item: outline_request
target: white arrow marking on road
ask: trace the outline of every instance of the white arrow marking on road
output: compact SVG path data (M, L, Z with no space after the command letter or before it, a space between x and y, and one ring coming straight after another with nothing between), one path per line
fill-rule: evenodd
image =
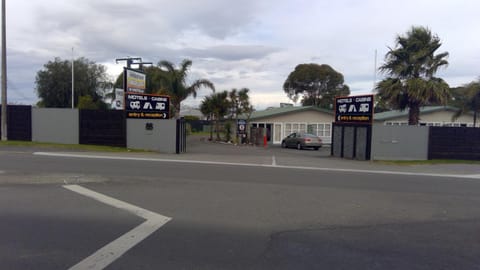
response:
M70 268L68 270L81 270L86 269L95 270L99 270L103 269L126 253L130 249L142 241L154 232L171 220L171 218L158 214L125 202L107 196L85 188L78 185L65 185L64 188L96 200L111 206L127 211L140 217L146 219L146 221L100 249L91 255Z

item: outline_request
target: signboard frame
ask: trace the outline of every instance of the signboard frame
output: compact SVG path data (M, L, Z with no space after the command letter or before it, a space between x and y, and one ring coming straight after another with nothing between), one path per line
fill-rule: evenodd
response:
M170 96L164 95L147 94L134 92L126 92L125 95L125 108L126 118L141 119L170 119Z
M369 95L347 96L339 97L335 97L335 123L367 124L373 124L374 108L374 94L367 94Z
M124 90L126 94L128 92L145 93L146 87L146 74L142 71L125 67L124 68Z

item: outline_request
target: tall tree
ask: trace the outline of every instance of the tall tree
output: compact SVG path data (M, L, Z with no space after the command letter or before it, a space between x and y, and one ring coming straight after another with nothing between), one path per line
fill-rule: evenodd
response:
M235 119L235 127L238 122L239 118L240 115L245 114L249 115L251 114L250 110L252 109L252 105L250 103L249 91L251 91L247 88L243 88L239 90L238 90L234 88L229 92L230 110L230 119ZM235 132L237 140L238 142L238 136L237 132Z
M159 68L165 71L161 76L161 84L162 88L157 92L164 94L168 94L170 97L172 106L174 113L176 119L180 117L181 102L190 96L196 97L199 89L203 87L209 88L213 91L215 91L214 84L208 80L204 79L198 79L188 86L187 81L188 72L192 64L192 60L184 59L177 70L173 63L166 61L161 61L157 64Z
M301 64L296 66L294 70L289 75L283 85L283 89L287 94L289 98L296 102L300 96L303 96L302 103L303 106L313 105L329 109L333 105L335 96L347 96L350 94L349 87L344 82L344 78L342 74L334 70L331 66L324 64L320 65L313 63L309 64Z
M72 70L71 61L55 58L54 61L50 61L44 65L43 69L37 72L35 83L36 83L36 91L40 100L37 104L42 107L56 107L60 108L71 107L71 90L72 86L71 82L72 74ZM85 58L79 58L74 61L74 88L75 98L74 96L75 106L79 101L79 97L91 96L91 102L95 103L97 108L107 108L102 96L106 89L111 88L111 82L108 81L105 66L96 63Z
M376 88L379 99L384 101L394 108L402 110L409 109L409 125L417 125L419 121L420 107L432 104L446 104L450 96L449 87L447 83L442 79L434 76L438 69L448 65L448 52L434 54L441 45L440 39L427 28L414 26L407 32L405 36L398 35L396 39L396 44L395 48L390 48L385 57L385 62L379 69L389 77L378 83Z
M456 119L462 115L472 112L474 113L474 127L478 126L477 125L477 117L480 110L480 81L472 82L460 88L456 88L453 94L455 97L455 102L459 109L452 119Z

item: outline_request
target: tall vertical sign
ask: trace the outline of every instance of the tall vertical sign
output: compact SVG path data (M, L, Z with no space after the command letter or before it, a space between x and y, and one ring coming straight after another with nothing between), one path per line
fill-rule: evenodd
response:
M125 93L130 92L141 93L145 93L146 85L146 74L137 70L132 69L128 68L124 68L124 85Z

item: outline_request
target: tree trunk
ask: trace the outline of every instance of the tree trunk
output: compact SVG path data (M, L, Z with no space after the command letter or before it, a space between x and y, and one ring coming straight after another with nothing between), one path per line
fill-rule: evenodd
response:
M220 136L219 125L219 116L217 115L215 120L216 136L216 140L219 141L221 140Z
M210 136L209 141L212 141L213 139L213 117L211 114L209 118L210 126Z
M409 120L408 124L411 125L418 125L419 123L420 108L418 104L410 104L409 109Z
M477 113L476 109L475 111L474 109L474 117L473 122L474 120L473 124L474 128L476 127Z
M174 118L176 119L180 119L180 103L176 104L172 104L174 108Z

